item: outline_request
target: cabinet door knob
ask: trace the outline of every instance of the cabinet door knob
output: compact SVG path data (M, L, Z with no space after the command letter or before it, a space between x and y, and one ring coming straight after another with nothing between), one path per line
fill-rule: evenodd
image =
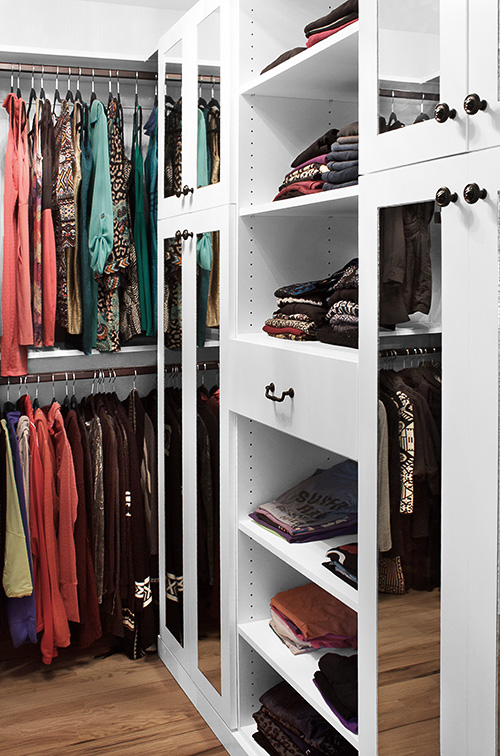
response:
M475 93L471 93L465 98L464 103L464 108L467 114L474 115L480 110L484 111L487 106L486 100L482 99Z
M271 383L265 387L265 394L266 398L272 401L277 402L283 402L286 396L289 396L292 400L295 394L293 387L286 391L282 392L281 398L274 396L275 387L275 383Z
M471 183L465 186L463 191L463 195L465 200L468 204L474 204L480 199L485 199L487 195L487 191L483 188L481 190L477 183Z
M449 119L453 119L456 117L457 113L456 109L450 109L447 103L439 103L434 110L434 116L435 120L439 123L445 123Z
M452 203L457 202L458 196L456 192L452 193L448 187L444 186L439 188L436 193L435 198L436 203L441 207L445 207Z
M186 228L184 231L177 230L175 234L175 238L178 240L182 238L182 239L186 240L191 237L192 239L193 235L193 232L189 232Z
M174 193L176 197L180 198L182 195L182 191L180 190L176 190Z
M194 194L194 189L193 187L189 187L186 185L185 185L182 190L182 194L185 196L186 196L190 193Z

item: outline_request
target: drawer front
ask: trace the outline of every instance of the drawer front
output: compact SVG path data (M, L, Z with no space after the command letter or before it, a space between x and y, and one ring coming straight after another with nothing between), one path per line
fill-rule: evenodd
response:
M357 459L357 407L358 373L357 354L350 350L345 350L346 358L332 358L327 346L323 353L315 354L314 350L302 351L302 345L294 344L279 346L249 343L241 340L229 340L228 364L227 405L230 410L314 444L353 459ZM266 387L272 383L276 389L269 395L281 398L283 392L293 389L293 398L286 395L282 403L266 398ZM335 350L335 354L342 354L342 350Z

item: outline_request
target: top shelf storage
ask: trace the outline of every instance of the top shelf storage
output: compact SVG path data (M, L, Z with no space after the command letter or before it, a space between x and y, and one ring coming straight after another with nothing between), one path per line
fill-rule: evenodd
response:
M247 96L287 97L305 99L327 99L347 101L358 101L358 37L359 21L288 60L267 72L253 79L241 88L241 94Z

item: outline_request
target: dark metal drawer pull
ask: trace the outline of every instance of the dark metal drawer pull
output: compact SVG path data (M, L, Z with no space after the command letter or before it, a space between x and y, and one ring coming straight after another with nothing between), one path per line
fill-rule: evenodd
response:
M275 383L271 383L265 387L265 394L266 398L272 401L277 402L283 402L286 396L288 396L293 399L295 393L293 388L291 388L287 391L282 392L281 398L274 396L275 387Z

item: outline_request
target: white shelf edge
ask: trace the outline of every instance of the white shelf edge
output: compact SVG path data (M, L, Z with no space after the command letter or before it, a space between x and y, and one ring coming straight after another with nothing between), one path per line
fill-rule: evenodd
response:
M324 567L321 563L326 560L326 550L335 546L357 541L357 534L349 535L308 544L291 544L278 535L268 531L249 518L239 522L239 531L259 543L263 547L355 611L358 611L358 591ZM318 560L314 570L308 566L308 555Z
M346 39L352 36L358 35L359 29L359 21L341 31L320 42L277 66L264 74L258 75L245 85L240 88L240 96L248 95L259 94L259 88L264 84L275 79L279 79L280 75L292 69L299 67L303 63L323 54L330 49L340 44Z
M242 333L230 338L231 342L243 343L260 346L271 349L289 351L301 356L318 356L327 360L338 360L344 362L349 362L355 364L359 364L359 350L349 347L345 347L334 345L312 340L313 341L298 342L287 340L274 339L264 332L258 333Z
M326 192L319 192L301 197L296 197L283 200L274 201L253 205L248 205L241 208L239 213L240 217L250 217L258 215L271 214L282 215L284 211L292 211L298 208L314 207L323 204L327 206L331 204L333 210L335 204L342 200L357 200L359 195L359 185Z
M252 737L252 735L257 729L256 725L245 725L234 732L235 737L239 743L250 756L264 756L265 752L256 742Z
M328 706L313 682L313 675L317 668L317 661L321 655L335 649L326 649L301 655L294 656L269 627L269 620L259 620L238 625L238 634L284 679L336 730L355 748L359 749L359 737L344 726ZM297 670L300 670L303 676L310 679L303 686L297 682Z
M157 354L157 344L152 344L148 345L128 346L122 347L118 352L101 352L93 348L91 355L86 355L81 351L74 349L43 348L39 349L33 348L32 352L28 346L28 357L30 360L37 359L44 359L78 357L83 359L101 355L109 359L110 355L118 355L137 353L147 353L149 352Z

